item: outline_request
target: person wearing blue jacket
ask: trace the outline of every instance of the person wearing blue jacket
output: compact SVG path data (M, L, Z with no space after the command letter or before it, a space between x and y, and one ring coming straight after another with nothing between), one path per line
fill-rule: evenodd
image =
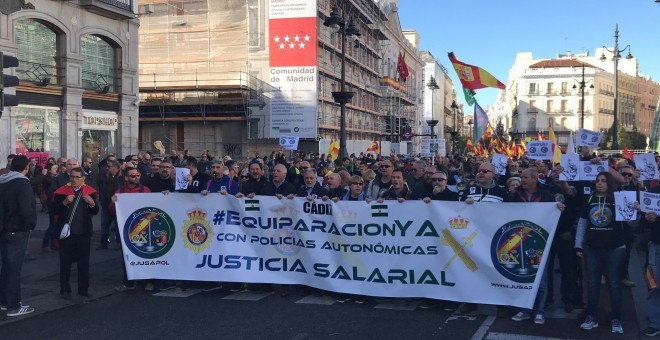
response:
M202 195L205 195L209 193L218 192L223 194L227 194L236 195L239 191L239 183L235 181L227 175L224 174L225 166L221 160L214 160L210 168L211 172L211 178L206 184L201 192Z

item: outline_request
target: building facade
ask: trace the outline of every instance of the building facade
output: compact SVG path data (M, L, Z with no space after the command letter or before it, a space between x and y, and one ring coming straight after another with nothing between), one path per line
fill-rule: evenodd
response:
M372 141L380 141L386 153L392 146L402 153L414 152L420 142L416 139L404 140L403 133L422 134L423 124L424 63L415 45L408 40L398 21L396 2L318 0L305 2L295 10L282 10L293 1L234 0L187 0L166 4L156 0L140 0L141 17L140 38L140 149L156 151L152 142L161 141L169 151L189 149L194 156L208 149L211 154L245 158L268 154L279 145L279 136L296 135L300 137L299 150L326 153L330 142L340 138L341 108L333 97L333 92L341 91L342 48L345 52L345 75L346 91L353 92L352 100L345 105L347 149L349 154L364 152ZM345 45L337 29L323 25L335 7L347 26L351 22L358 30L360 36L348 38ZM402 66L407 76L402 78Z
M529 52L517 54L515 63L510 70L506 93L498 97L497 109L506 113L503 122L505 131L514 138L533 137L539 132L544 133L552 127L559 139L559 144L566 145L571 131L576 131L581 127L595 131L607 131L612 127L614 115L614 64L611 53L604 49L596 49L596 56L590 56L587 52L579 54L560 54L554 59L534 59ZM657 101L657 94L660 84L645 79L637 73L638 66L636 58L619 60L618 101L618 125L628 131L639 130L647 135L655 113L654 105Z
M7 11L0 15L0 50L19 59L19 66L13 70L21 81L15 92L19 99L19 106L5 109L0 120L0 159L5 160L9 153L47 152L50 157L91 157L95 163L111 152L121 156L137 153L138 115L138 89L137 82L138 56L137 41L139 25L135 15L136 5L132 0L55 1L51 0L32 0L32 5L15 12Z

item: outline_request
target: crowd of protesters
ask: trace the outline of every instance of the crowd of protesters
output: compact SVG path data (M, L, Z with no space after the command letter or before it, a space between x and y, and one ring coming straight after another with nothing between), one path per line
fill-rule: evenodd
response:
M599 173L594 182L584 181L568 182L559 180L563 168L550 162L525 158L508 160L505 175L498 175L489 159L471 155L427 158L406 157L392 153L385 157L371 153L353 154L346 158L333 160L323 154L305 153L287 154L280 149L265 157L256 157L242 163L227 156L216 159L206 151L198 158L173 151L170 156L159 157L148 152L121 158L110 155L98 163L98 171L91 171L91 159L85 158L81 167L75 159L51 159L43 169L30 162L25 172L43 209L49 212L50 226L43 239L43 251L59 250L61 261L61 295L69 299L71 290L67 280L72 256L89 257L91 230L90 216L101 211L101 226L97 250L108 249L115 238L117 250L119 239L114 209L115 193L175 192L175 167L189 168L188 187L180 192L191 194L217 193L250 197L257 195L343 201L424 200L463 201L467 204L478 202L557 202L561 215L533 309L514 311L499 305L498 316L506 315L516 321L531 319L539 325L545 322L544 307L556 303L552 285L556 260L561 278L558 300L567 313L576 308L584 309L582 329L589 330L599 326L599 306L605 305L613 333L623 333L621 322L623 288L636 285L627 274L632 248L637 247L648 254L648 269L659 279L660 247L660 221L654 213L641 213L635 222L615 222L614 192L624 190L660 193L660 180L642 181L633 161L620 155L598 156L587 147L582 147L581 161L608 162L609 171ZM80 191L86 209L72 216L77 223L75 237L57 241L63 221L71 218L70 209L79 191L62 190L68 186L74 188L87 185L91 188ZM660 291L653 289L649 292L648 309L649 326L643 333L650 336L660 334ZM230 284L231 292L247 289L260 293L272 289L284 297L296 287L257 284ZM146 291L174 288L181 290L194 283L154 281L142 282ZM78 294L88 296L88 262L78 260ZM453 311L458 305L452 302L423 299L420 308L438 307ZM338 294L337 301L363 303L366 297ZM136 288L136 284L125 277L117 292ZM475 311L476 305L464 304L461 312ZM601 304L600 285L606 285L605 302ZM218 289L222 284L212 283L206 289Z

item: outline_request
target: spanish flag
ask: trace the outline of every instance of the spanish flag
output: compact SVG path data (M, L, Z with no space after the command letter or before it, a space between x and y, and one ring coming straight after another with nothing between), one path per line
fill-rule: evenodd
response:
M516 143L515 138L512 142L512 144L509 150L510 151L509 153L510 157L519 157L518 152L518 147Z
M340 149L339 145L339 141L336 141L331 139L330 142L329 150L328 151L328 155L333 159L331 160L335 160L338 158Z
M558 141L553 130L551 126L549 128L549 139L552 143L554 152L553 155L553 162L558 165L561 161L561 154L562 156L561 150L559 146Z
M521 157L525 155L527 151L526 146L524 139L525 138L521 138L520 141L519 151L518 156Z
M454 67L464 88L475 90L482 88L490 87L502 89L506 89L505 85L494 77L490 73L479 67L467 64L457 60L453 52L449 52L448 56Z
M469 135L467 138L466 147L466 153L474 155L476 152L474 144L472 139Z
M380 152L380 147L378 142L374 140L370 145L367 150L367 152L374 152L378 155L379 155L381 151Z
M488 123L486 130L483 135L482 138L484 141L489 138L491 138L494 134L492 127L490 123Z

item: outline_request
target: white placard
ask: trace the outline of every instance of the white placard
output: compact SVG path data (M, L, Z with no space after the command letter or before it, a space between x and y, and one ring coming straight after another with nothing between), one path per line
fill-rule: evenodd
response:
M603 133L589 130L585 129L579 129L577 139L577 146L587 146L593 148L599 146L603 137Z
M642 212L653 212L660 215L660 194L653 193L647 192L640 192L641 198L640 206Z
M506 169L508 158L507 156L500 154L495 153L497 154L493 154L493 158L491 162L491 163L494 167L496 171L495 172L499 175L505 175L506 173Z
M285 150L298 150L299 138L298 136L280 136L280 146Z
M175 190L184 190L188 188L188 177L190 174L190 169L186 168L176 168L176 179Z
M636 191L619 191L614 193L615 199L616 221L632 221L636 220L637 216L637 212L634 208L634 204L636 200Z
M563 168L563 172L559 176L560 181L579 181L579 162L580 162L578 154L562 154L560 164Z
M609 167L607 163L602 162L595 164L590 161L581 161L579 168L579 179L585 181L594 181L599 173L605 171L609 171Z
M529 159L542 160L553 160L552 141L547 140L543 141L531 141L526 144L527 149L527 156Z
M438 150L439 156L446 156L446 139L433 139L427 138L421 140L420 147L420 157L433 157L435 154L435 150Z
M655 156L651 153L647 153L643 154L634 154L634 160L636 167L640 172L640 180L647 180L660 179L660 175L659 173L657 164L655 160Z

